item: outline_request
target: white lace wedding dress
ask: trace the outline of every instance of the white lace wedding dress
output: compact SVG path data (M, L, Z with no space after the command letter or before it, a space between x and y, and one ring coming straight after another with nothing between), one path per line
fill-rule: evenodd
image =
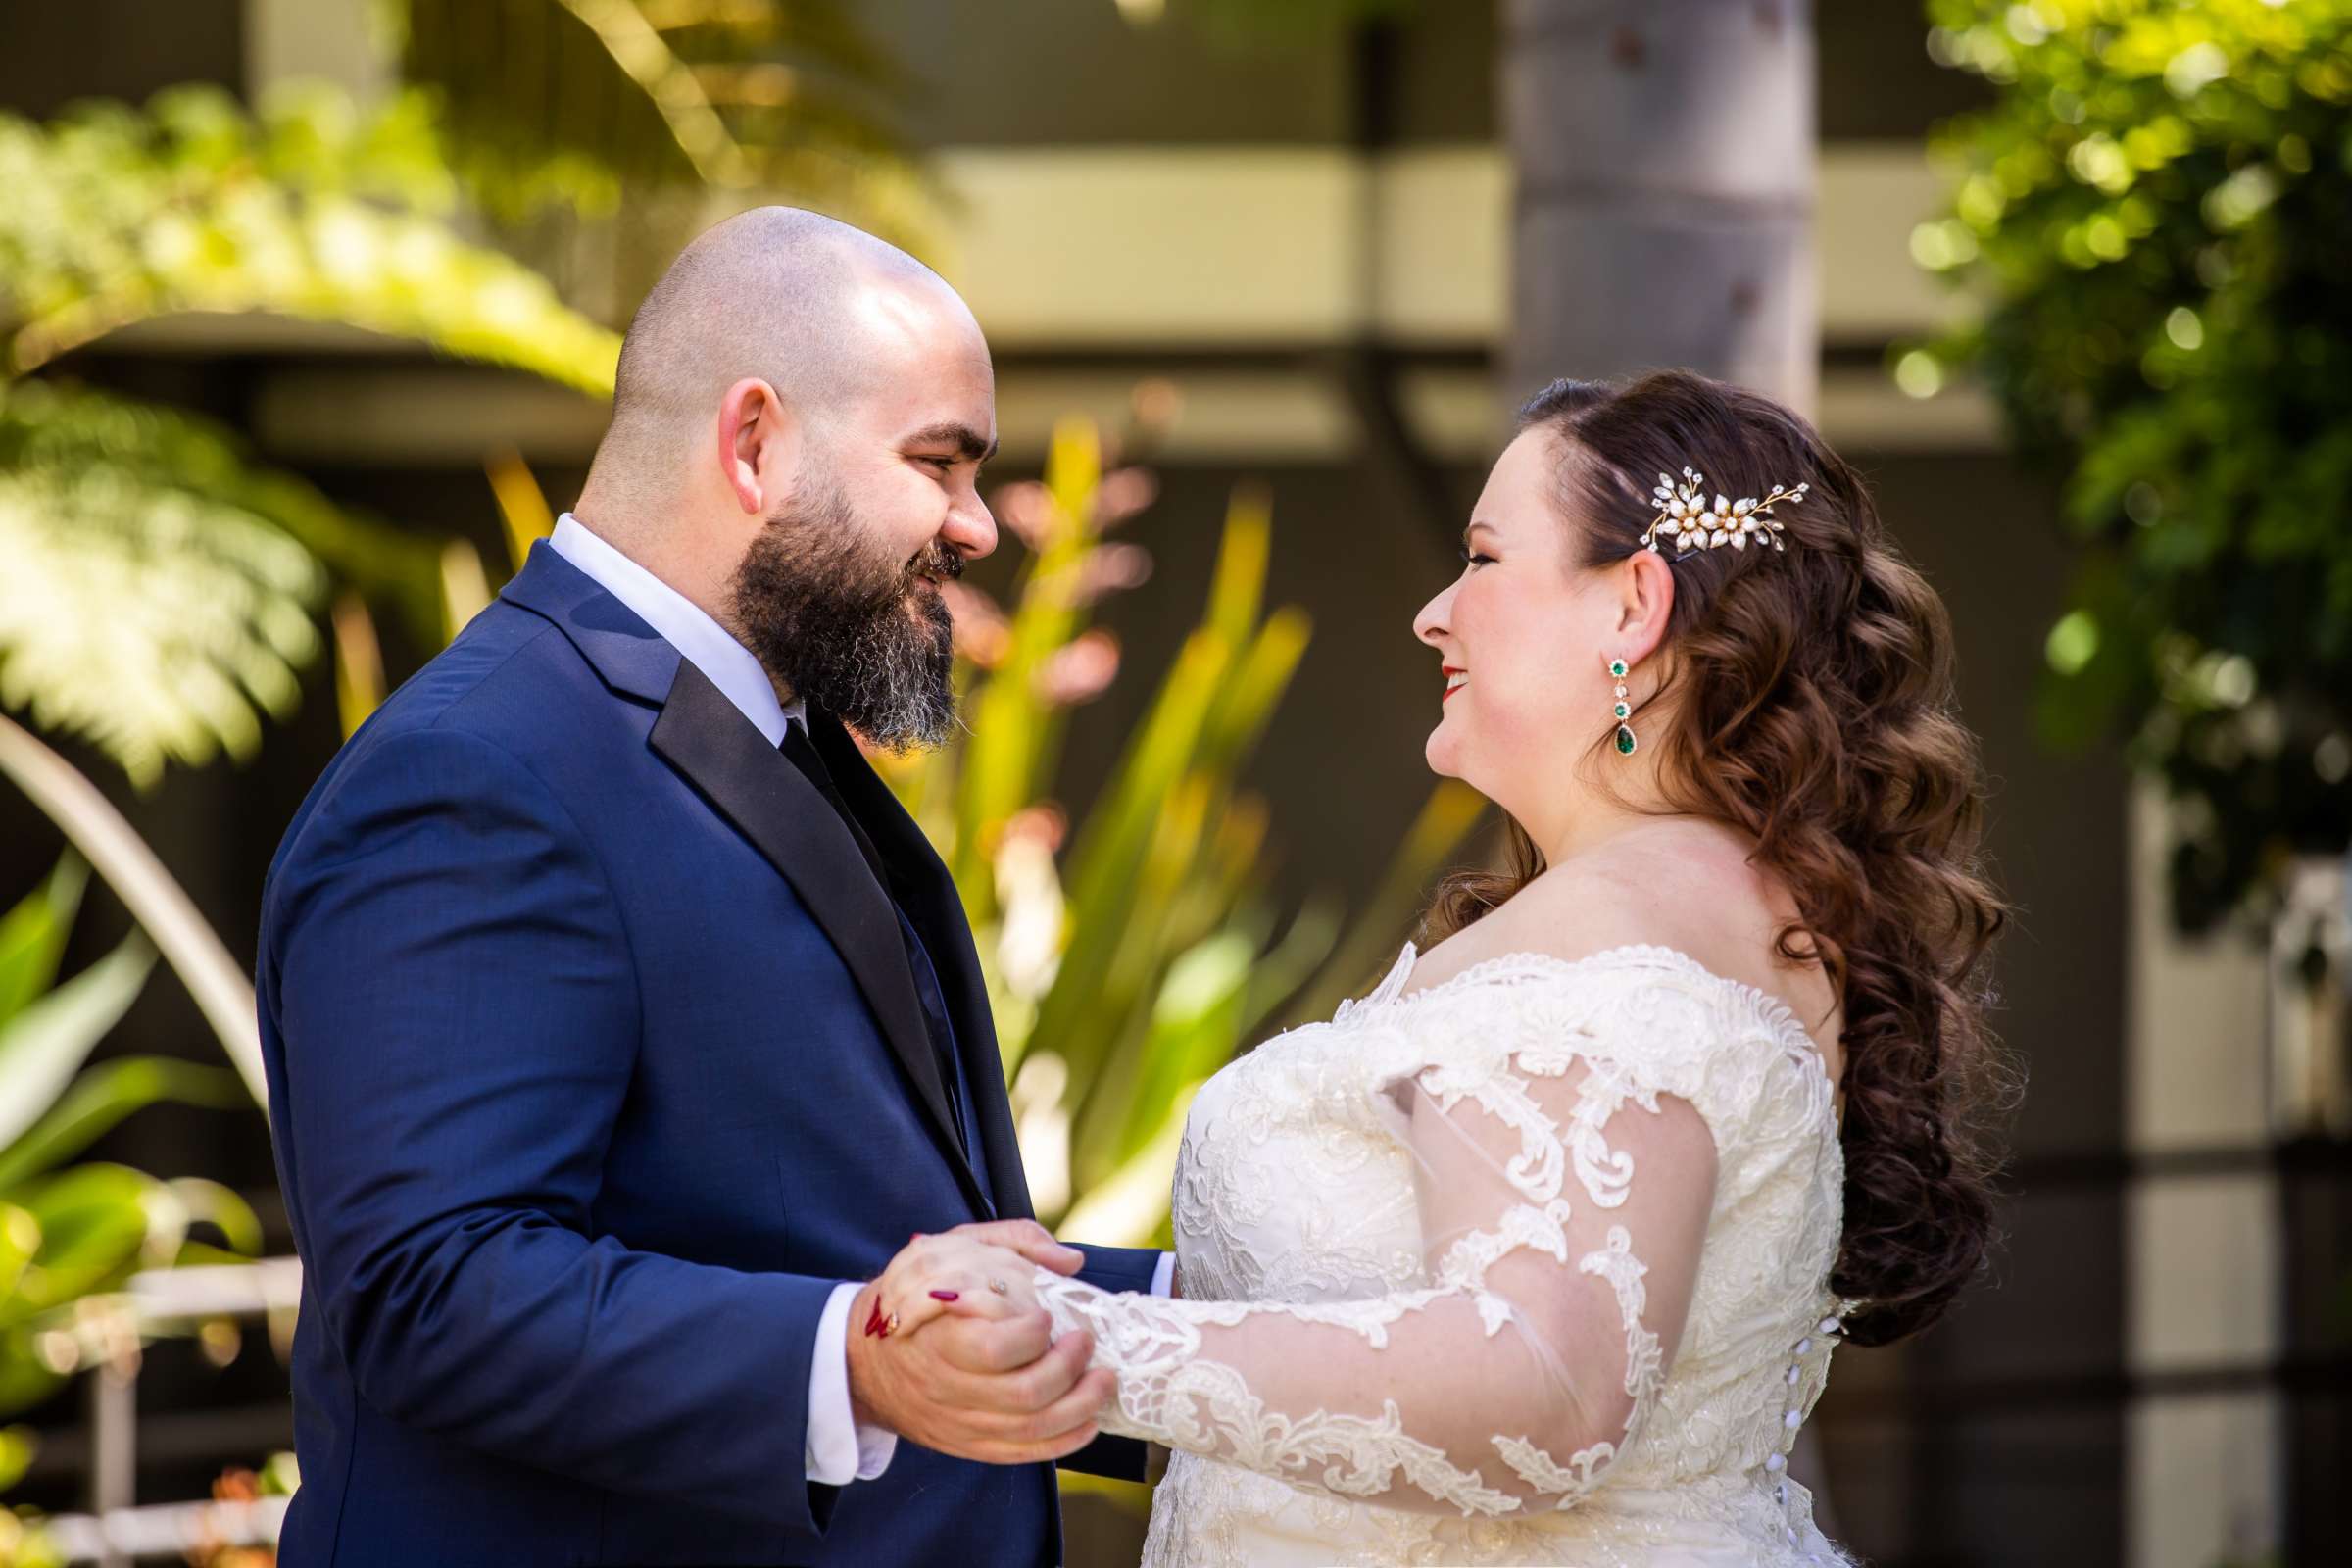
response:
M1786 1455L1823 1387L1843 1308L1826 1284L1840 1233L1841 1165L1831 1083L1803 1026L1780 1002L1661 948L1622 948L1572 962L1537 956L1503 957L1409 995L1410 945L1378 990L1332 1019L1271 1039L1205 1083L1191 1108L1173 1194L1183 1299L1107 1294L1040 1269L1039 1290L1060 1332L1087 1327L1120 1387L1102 1427L1176 1449L1153 1505L1147 1565L1437 1564L1738 1565L1848 1562L1814 1525L1808 1492L1786 1476Z

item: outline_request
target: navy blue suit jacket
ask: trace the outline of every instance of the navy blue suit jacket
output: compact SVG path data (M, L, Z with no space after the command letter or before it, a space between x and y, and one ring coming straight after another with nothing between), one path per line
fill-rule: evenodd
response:
M965 1463L904 1442L885 1476L837 1490L806 1479L807 1394L816 1321L835 1283L877 1273L910 1233L1030 1212L977 957L947 871L834 720L811 712L811 739L884 860L946 992L977 1143L965 1158L919 1005L897 914L835 810L700 671L578 568L542 545L505 595L386 704L330 764L287 831L266 888L258 983L278 1169L305 1276L293 1373L301 1475L281 1549L286 1568L632 1564L1042 1564L1060 1558L1053 1467ZM1089 1277L1109 1289L1148 1289L1155 1253L1092 1249ZM1104 1443L1089 1467L1140 1475L1141 1447Z

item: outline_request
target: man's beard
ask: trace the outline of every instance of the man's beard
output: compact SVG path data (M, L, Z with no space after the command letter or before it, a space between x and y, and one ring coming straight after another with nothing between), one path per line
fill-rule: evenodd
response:
M737 633L770 673L808 703L836 716L875 745L893 751L938 746L955 728L952 617L943 598L920 578L955 579L963 571L961 553L935 539L907 562L883 560L865 541L843 496L835 490L771 514L735 573L730 595Z

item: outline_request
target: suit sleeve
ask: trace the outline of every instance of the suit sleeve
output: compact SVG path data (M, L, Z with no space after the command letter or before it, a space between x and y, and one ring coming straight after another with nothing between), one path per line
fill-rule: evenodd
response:
M1151 1292L1163 1253L1155 1249L1113 1248L1082 1243L1070 1243L1086 1259L1076 1277L1102 1290Z
M806 1479L808 1395L817 1325L836 1281L711 1267L636 1250L596 1232L591 1210L640 1043L639 996L627 930L592 850L558 800L519 760L484 738L436 728L391 736L347 764L282 863L268 904L265 956L284 1056L284 1089L271 1110L312 1298L363 1399L398 1422L596 1486L771 1520L804 1544L820 1537L836 1493Z

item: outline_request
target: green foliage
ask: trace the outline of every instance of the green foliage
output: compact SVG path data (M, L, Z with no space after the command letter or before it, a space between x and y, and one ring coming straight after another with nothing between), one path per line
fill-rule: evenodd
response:
M299 696L296 671L318 648L310 613L322 583L318 562L264 510L276 498L332 510L289 481L244 467L227 442L193 419L102 395L0 381L0 553L12 565L0 582L0 704L28 710L36 724L97 741L142 785L159 779L166 759L201 765L219 750L249 757L261 736L257 710L283 715Z
M2352 831L2352 0L1930 0L1937 56L1998 85L1995 105L1943 126L1935 145L1956 179L1952 212L1914 234L1915 254L1987 299L1980 321L1900 368L1915 389L1940 381L1940 362L1972 367L1993 389L2025 448L2068 469L2064 512L2084 559L2064 617L2051 629L2041 716L2051 736L2072 743L2117 733L2176 802L2171 873L2173 912L2184 928L2204 928L2264 889L2290 852L2342 852Z
M1008 614L964 590L957 611L967 729L939 753L876 760L948 860L974 923L1040 1217L1087 1240L1144 1242L1164 1228L1174 1153L1192 1093L1301 991L1332 991L1362 979L1377 948L1399 936L1431 872L1475 823L1484 804L1458 784L1442 787L1360 925L1373 936L1341 944L1334 914L1314 905L1280 930L1266 894L1267 811L1239 776L1274 715L1309 638L1298 610L1262 608L1272 518L1264 497L1246 490L1234 498L1204 613L1170 664L1107 782L1072 832L1052 800L1068 710L1113 679L1118 649L1092 617L1103 595L1142 580L1146 563L1138 547L1108 542L1104 533L1150 501L1151 482L1134 468L1106 473L1097 431L1076 421L1056 430L1044 481L1000 497L999 515L1028 548Z
M617 351L614 335L564 307L543 279L495 251L461 239L446 219L456 194L427 98L411 93L367 116L324 88L280 93L253 116L217 88L178 88L159 94L145 114L113 104L86 105L47 127L0 115L0 554L14 564L0 582L0 705L29 710L36 723L95 740L142 785L154 782L170 760L197 766L221 750L243 759L259 744L262 714L285 714L319 645L313 621L326 573L396 604L427 635L439 631L441 549L341 509L296 477L257 465L229 435L193 416L21 376L90 338L165 313L245 310L362 325L607 394Z
M897 66L842 0L381 0L380 8L405 78L441 91L456 137L454 162L474 197L495 217L516 222L550 203L610 217L629 191L633 210L655 189L778 190L906 243L918 235L928 201L925 175L892 110L906 85Z
M429 96L412 92L364 114L333 88L307 84L271 93L255 115L218 88L188 85L160 92L143 113L110 101L83 105L47 127L0 114L0 373L20 374L108 331L175 311L262 312L417 339L445 352L533 371L597 395L609 394L618 347L615 335L564 307L545 279L495 250L465 240L449 222L457 192Z
M84 1068L89 1054L140 994L154 956L136 934L92 967L59 982L58 966L88 877L81 863L69 855L45 884L0 919L0 1416L43 1399L73 1369L136 1346L136 1329L126 1309L109 1298L138 1268L231 1255L222 1249L190 1240L192 1226L209 1222L236 1254L259 1251L259 1222L240 1199L210 1182L166 1182L116 1164L64 1165L125 1116L160 1100L225 1107L251 1103L234 1073L165 1058L122 1058ZM24 1444L0 1431L0 1473L22 1461Z

